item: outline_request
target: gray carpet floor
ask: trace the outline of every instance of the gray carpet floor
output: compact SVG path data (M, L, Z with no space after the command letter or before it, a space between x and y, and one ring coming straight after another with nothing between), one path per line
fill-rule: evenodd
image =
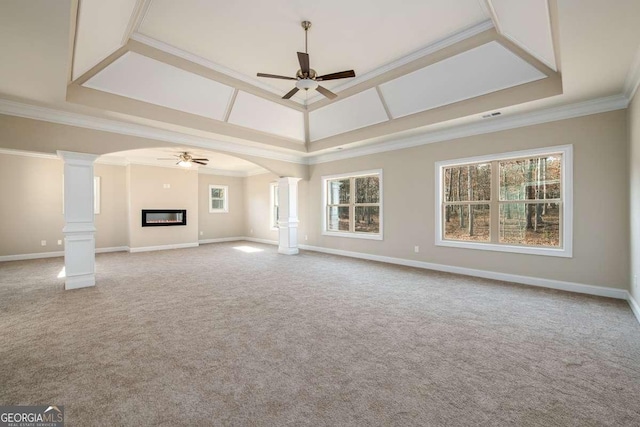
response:
M117 253L97 255L97 287L64 292L62 279L56 278L63 264L62 258L0 263L0 404L64 404L67 426L223 425L238 426L471 426L565 426L640 426L640 328L626 302L308 252L295 256L278 255L274 246L235 242L178 250L135 254ZM263 250L250 254L233 249L243 244Z

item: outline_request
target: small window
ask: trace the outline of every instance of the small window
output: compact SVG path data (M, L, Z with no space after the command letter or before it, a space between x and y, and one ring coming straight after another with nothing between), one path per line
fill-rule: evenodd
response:
M279 228L278 224L279 214L279 205L278 184L276 183L270 183L270 207L271 205L270 214L270 221L272 230L276 230Z
M562 146L437 163L437 192L439 200L436 216L437 225L436 245L568 257L572 257L572 146Z
M228 213L228 186L216 185L209 185L209 213Z
M339 236L382 240L382 170L375 170L344 175L323 177L324 195L324 227L323 234Z

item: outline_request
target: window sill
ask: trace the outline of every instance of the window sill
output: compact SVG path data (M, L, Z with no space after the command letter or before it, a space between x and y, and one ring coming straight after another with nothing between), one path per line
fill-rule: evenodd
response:
M209 213L213 213L215 214L222 213L226 213L230 212L227 210L209 210Z
M360 239L375 240L383 240L382 234L374 234L356 233L334 232L324 230L321 234L327 236L339 237L343 237Z
M484 250L502 252L525 254L533 255L572 258L572 250L569 248L553 248L531 247L512 245L508 245L485 243L480 243L446 240L436 240L436 246L463 248L468 249Z

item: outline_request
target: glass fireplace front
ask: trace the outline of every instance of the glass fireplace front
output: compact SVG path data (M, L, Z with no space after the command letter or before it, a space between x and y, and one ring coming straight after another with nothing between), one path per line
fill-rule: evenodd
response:
M159 226L178 226L187 224L186 210L167 209L142 209L142 227Z

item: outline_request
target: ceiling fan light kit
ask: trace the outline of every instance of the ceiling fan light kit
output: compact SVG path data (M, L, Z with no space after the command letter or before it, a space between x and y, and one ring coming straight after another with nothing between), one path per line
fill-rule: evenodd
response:
M301 25L305 32L305 52L297 52L298 60L301 68L296 72L296 77L290 77L264 73L257 73L257 77L262 77L289 80L296 80L295 87L281 98L285 99L289 99L300 90L316 90L324 96L330 99L335 99L337 95L324 87L319 85L318 81L323 81L332 80L355 77L355 70L350 70L318 76L316 71L310 68L310 61L307 47L308 45L307 35L308 31L311 27L311 21L302 21Z
M206 166L209 159L205 158L194 158L192 154L188 152L181 152L181 153L173 155L174 158L159 158L156 160L178 160L176 164L177 165L182 167L189 168L195 163L201 165Z

